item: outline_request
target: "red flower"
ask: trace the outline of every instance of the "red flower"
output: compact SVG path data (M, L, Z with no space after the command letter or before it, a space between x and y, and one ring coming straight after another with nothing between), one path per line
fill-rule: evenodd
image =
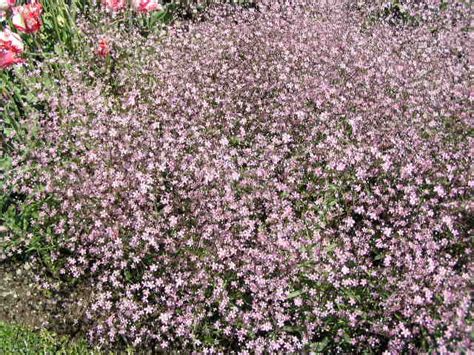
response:
M99 39L97 53L97 55L103 58L105 58L110 55L111 49L106 39Z
M42 5L34 1L29 4L13 8L13 14L12 21L14 26L20 31L26 33L33 33L39 31L42 25L41 19Z

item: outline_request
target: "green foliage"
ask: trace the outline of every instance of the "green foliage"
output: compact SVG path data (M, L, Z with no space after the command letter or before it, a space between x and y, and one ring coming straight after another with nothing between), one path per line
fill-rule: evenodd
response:
M43 29L41 33L42 50L52 51L63 50L74 51L79 44L79 36L75 24L76 17L78 10L76 3L80 1L69 1L70 5L63 0L46 0L42 2L44 9L43 21L44 25Z

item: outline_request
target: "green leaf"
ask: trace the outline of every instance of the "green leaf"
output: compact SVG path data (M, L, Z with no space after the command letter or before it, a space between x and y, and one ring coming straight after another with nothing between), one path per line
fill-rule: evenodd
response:
M64 27L66 23L66 21L64 17L60 14L59 13L56 17L57 22L60 27Z
M297 297L307 292L303 290L292 291L288 296L287 299L292 299Z
M0 170L4 170L4 171L8 170L11 166L11 158L9 157L2 157L4 158L0 158Z
M377 254L374 259L375 260L377 261L382 259L384 258L384 254Z
M329 343L329 341L330 341L328 337L325 337L322 341L315 343L311 343L310 347L311 349L312 350L316 352L323 352Z

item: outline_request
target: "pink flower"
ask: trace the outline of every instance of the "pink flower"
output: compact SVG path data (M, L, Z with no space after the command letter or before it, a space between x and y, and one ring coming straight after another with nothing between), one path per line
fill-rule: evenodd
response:
M5 11L9 9L10 7L15 5L16 0L0 0L0 11Z
M21 63L25 60L17 56L17 53L7 50L0 50L0 69L4 69L9 67L15 64Z
M98 44L97 55L100 57L105 58L108 56L109 56L111 49L107 40L103 39L99 39Z
M31 3L26 5L20 6L13 8L13 14L12 21L14 26L20 31L26 33L34 33L40 30L42 23L41 21L42 5L33 0Z
M8 28L1 32L0 33L0 70L11 66L15 64L23 62L23 59L17 56L22 53L24 49L24 46L21 38L19 35L11 32Z
M161 10L161 6L157 0L132 0L131 4L133 9L139 12L145 13L150 12L150 11Z
M103 5L109 10L116 11L122 10L126 5L126 0L102 0Z

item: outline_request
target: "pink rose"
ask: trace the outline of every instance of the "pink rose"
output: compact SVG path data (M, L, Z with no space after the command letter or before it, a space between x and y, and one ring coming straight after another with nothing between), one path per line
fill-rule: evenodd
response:
M23 58L18 57L17 53L10 51L4 50L0 50L0 69L4 69L16 64L24 62Z
M126 5L126 0L102 0L103 5L109 10L116 11L122 10Z
M161 10L161 6L158 0L132 0L131 4L133 9L139 12L145 13L156 10Z
M13 8L13 14L12 21L14 26L20 31L26 33L33 33L39 31L42 25L41 18L42 9L42 5L33 0L30 4L19 6Z

